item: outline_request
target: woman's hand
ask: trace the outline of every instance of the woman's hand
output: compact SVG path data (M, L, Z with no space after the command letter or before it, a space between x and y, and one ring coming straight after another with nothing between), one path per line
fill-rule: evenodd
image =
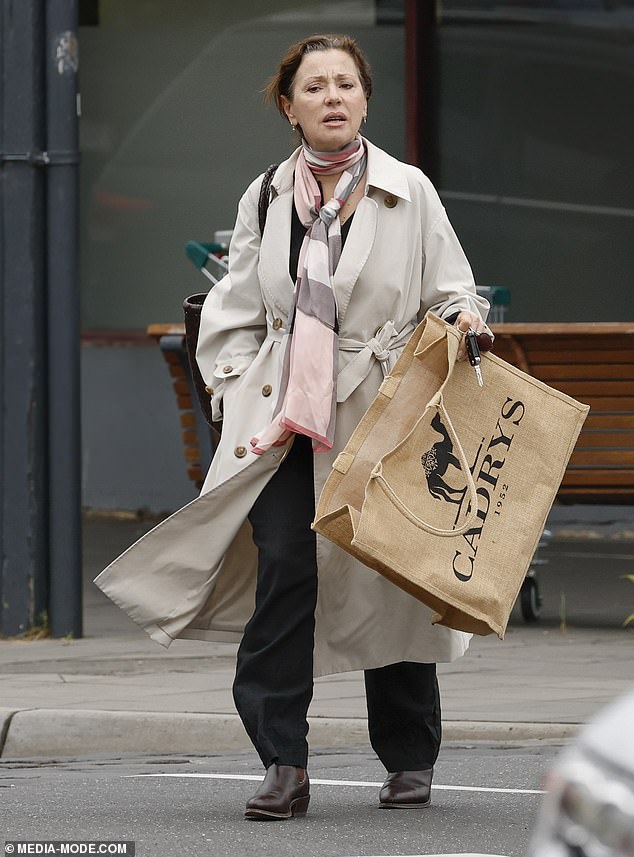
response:
M458 316L454 324L457 329L464 333L471 329L475 331L477 335L485 333L490 339L492 344L495 337L488 327L477 314L467 311L461 311ZM467 356L466 351L466 342L463 336L458 351L458 360L465 360ZM481 343L480 346L482 351L490 350L490 348L483 347Z

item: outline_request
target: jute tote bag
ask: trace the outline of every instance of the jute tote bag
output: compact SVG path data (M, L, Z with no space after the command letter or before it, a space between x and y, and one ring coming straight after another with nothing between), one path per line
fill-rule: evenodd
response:
M472 366L456 360L460 333L430 313L418 327L347 444L334 463L319 500L313 528L434 610L433 622L472 633L502 636L577 438L589 408L489 354L482 354L483 389L478 386Z

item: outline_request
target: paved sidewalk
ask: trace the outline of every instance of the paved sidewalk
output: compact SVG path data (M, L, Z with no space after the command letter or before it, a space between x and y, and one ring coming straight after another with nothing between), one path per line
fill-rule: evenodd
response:
M99 519L86 521L85 558L84 638L78 640L0 641L0 754L3 758L131 752L210 752L250 748L250 744L235 713L231 693L236 646L177 640L167 651L150 640L90 582L99 569L151 525L128 520ZM622 629L623 619L634 610L634 586L622 576L634 573L634 520L583 513L579 521L572 512L551 523L556 537L543 555L549 562L540 573L544 607L540 623L525 625L516 607L504 642L494 637L474 638L468 655L454 663L440 666L445 739L504 741L535 739L565 740L598 709L634 684L634 629ZM319 679L310 713L312 747L367 743L362 673L352 673Z

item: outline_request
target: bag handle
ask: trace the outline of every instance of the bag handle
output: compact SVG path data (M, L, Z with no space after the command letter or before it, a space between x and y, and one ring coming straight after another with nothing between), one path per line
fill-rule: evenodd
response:
M201 374L195 357L198 340L202 307L207 293L193 295L185 299L183 305L185 321L185 338L190 367L200 408L206 421L211 428L219 430L220 424L213 422L210 397ZM268 208L270 201L270 189L278 164L271 164L264 173L258 200L258 220L261 236L265 227Z
M424 416L430 408L434 408L441 414L460 461L461 470L466 478L470 496L470 502L471 514L461 526L455 529L446 529L438 528L424 521L414 514L399 498L389 483L383 475L381 461L373 471L371 475L397 509L412 523L427 533L441 537L449 537L462 535L472 528L477 518L478 508L476 487L462 446L444 404L442 394L438 393L436 401L432 400L426 409Z

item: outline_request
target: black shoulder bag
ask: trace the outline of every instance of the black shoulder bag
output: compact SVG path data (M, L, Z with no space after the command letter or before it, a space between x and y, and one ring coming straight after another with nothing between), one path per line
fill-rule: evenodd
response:
M198 293L190 296L184 300L183 304L185 324L185 335L187 351L193 380L200 406L206 421L212 427L219 430L219 425L212 420L211 403L210 394L201 375L196 359L196 351L199 334L202 306L208 293ZM264 232L270 198L270 190L273 177L277 169L278 164L271 164L264 174L258 201L258 216L260 235Z

